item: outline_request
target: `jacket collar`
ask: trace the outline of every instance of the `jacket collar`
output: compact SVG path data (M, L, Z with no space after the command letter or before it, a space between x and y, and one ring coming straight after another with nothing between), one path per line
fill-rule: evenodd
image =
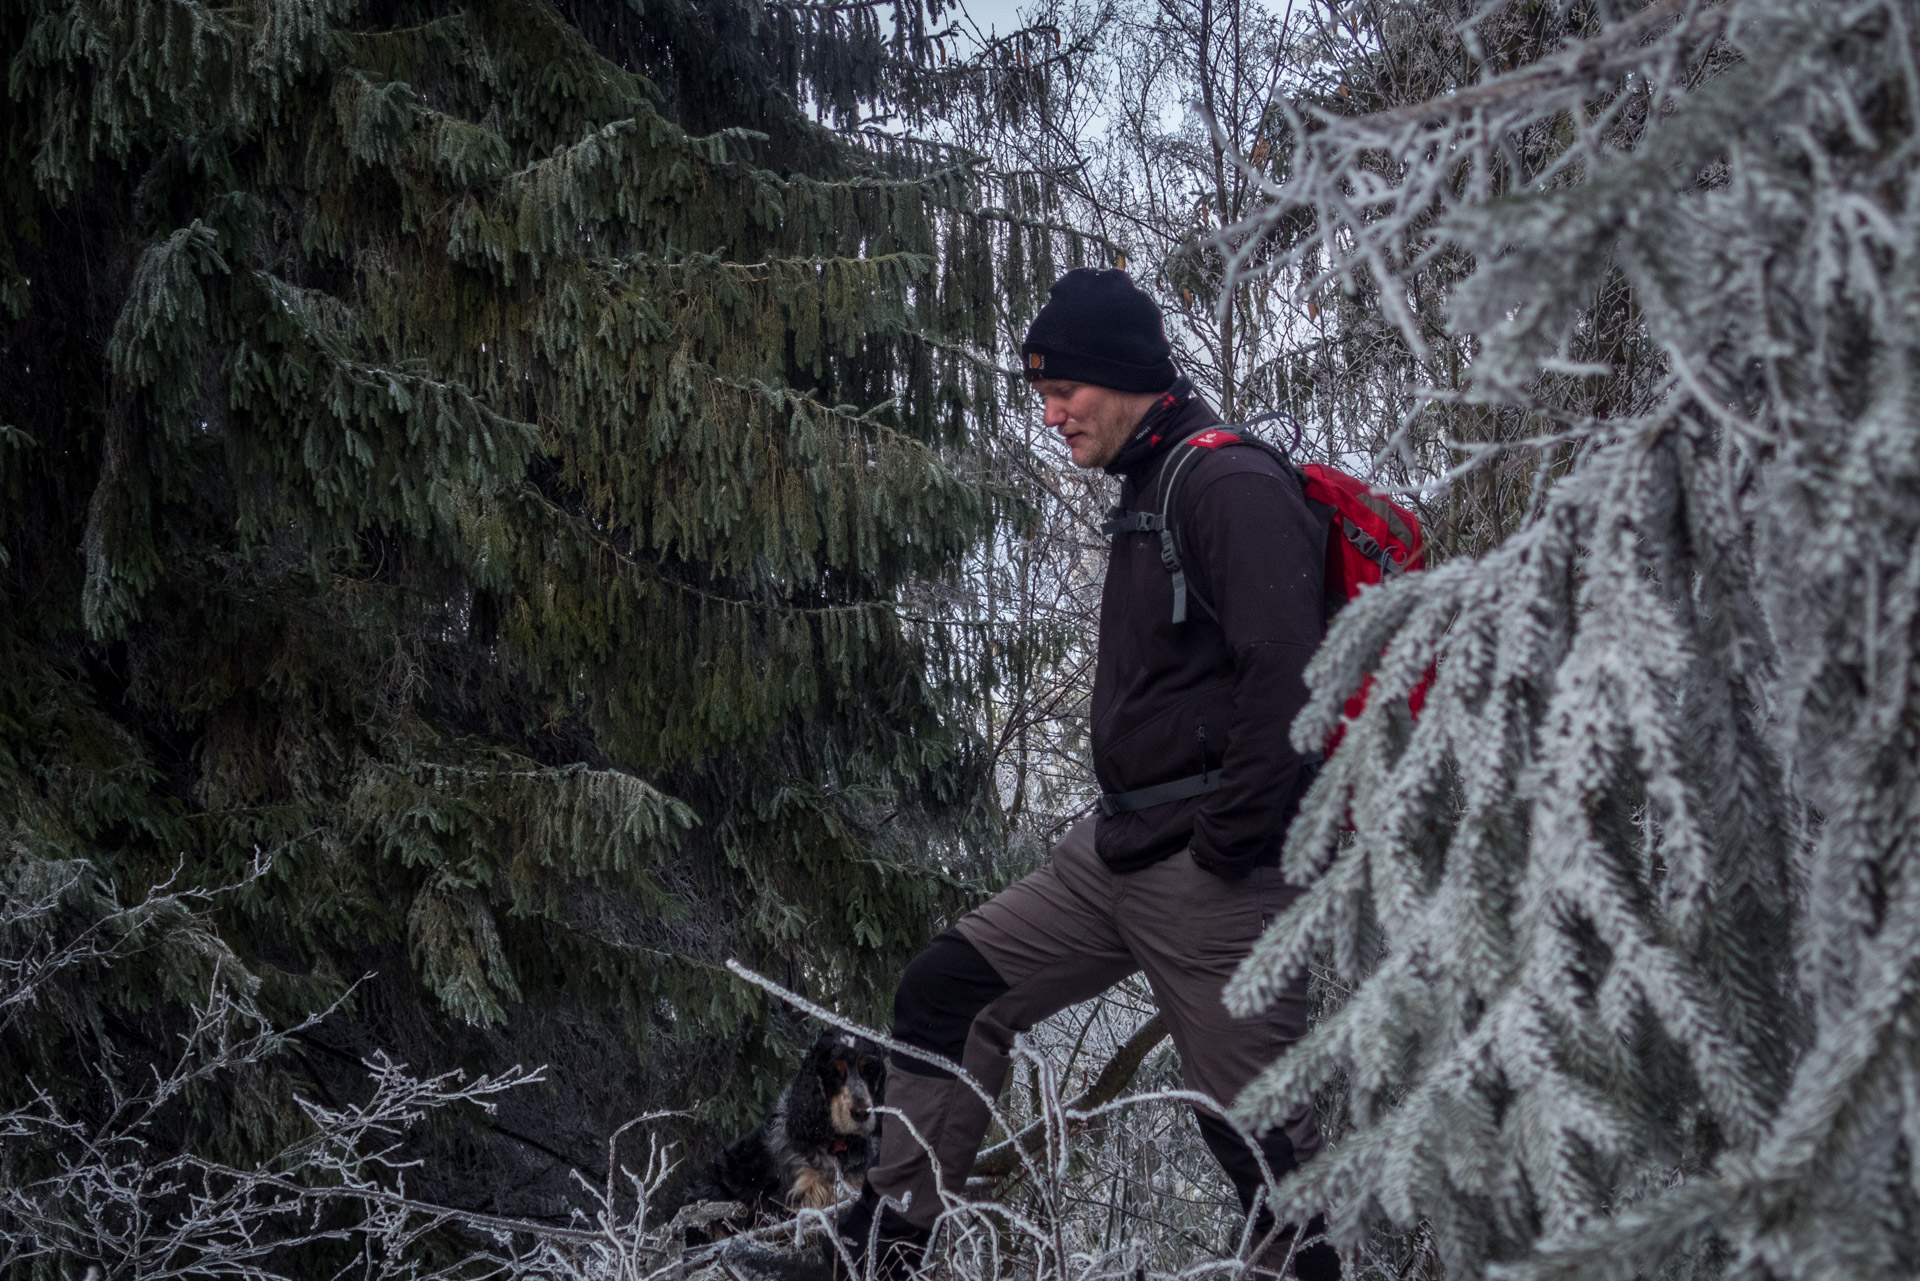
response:
M1221 420L1197 395L1189 379L1182 376L1149 408L1117 455L1103 470L1135 481L1178 442L1202 428L1218 424Z

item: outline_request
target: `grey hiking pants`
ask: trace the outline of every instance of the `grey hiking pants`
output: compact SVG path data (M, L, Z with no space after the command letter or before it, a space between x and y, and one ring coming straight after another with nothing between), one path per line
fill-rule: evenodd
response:
M1301 891L1284 883L1276 867L1256 867L1243 881L1227 882L1199 868L1186 852L1139 871L1116 875L1098 858L1092 818L1073 827L1052 849L1048 863L957 922L953 935L944 935L908 968L896 1006L896 1037L935 1049L940 1038L918 1039L902 1026L902 1004L933 1004L964 1021L944 1049L960 1048L959 1065L992 1096L1006 1078L1014 1036L1064 1008L1092 998L1135 972L1144 971L1173 1036L1186 1086L1226 1104L1308 1030L1304 979L1267 1011L1252 1018L1232 1018L1222 1002L1222 988L1263 930ZM904 1217L915 1226L930 1226L943 1208L938 1188L961 1193L990 1121L988 1106L966 1083L896 1054L885 1101L902 1112L926 1146L893 1116L885 1120L879 1157L867 1178L876 1192L898 1201L912 1196ZM1235 1184L1245 1206L1259 1185L1258 1164L1229 1126L1196 1108L1205 1140ZM1278 1177L1321 1147L1310 1110L1305 1108L1258 1142Z

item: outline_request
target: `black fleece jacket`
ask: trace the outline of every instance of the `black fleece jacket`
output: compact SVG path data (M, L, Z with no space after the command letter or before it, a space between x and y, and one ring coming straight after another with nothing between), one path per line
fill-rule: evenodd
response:
M1230 880L1274 859L1312 771L1288 739L1291 724L1307 697L1303 671L1322 637L1326 523L1311 511L1293 474L1260 448L1232 446L1201 452L1182 479L1174 515L1189 585L1215 612L1190 604L1186 622L1172 623L1173 591L1156 532L1123 533L1114 538L1103 593L1092 711L1092 749L1101 790L1116 794L1220 768L1222 786L1210 794L1099 819L1095 846L1115 871L1133 871L1191 847L1197 864ZM1220 420L1182 381L1149 411L1109 470L1122 475L1121 508L1156 511L1159 473L1175 443Z

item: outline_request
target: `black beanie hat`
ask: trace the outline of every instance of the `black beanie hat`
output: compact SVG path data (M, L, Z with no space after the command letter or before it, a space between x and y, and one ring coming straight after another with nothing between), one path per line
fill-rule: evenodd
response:
M1126 392L1159 392L1171 385L1177 377L1159 306L1120 269L1074 268L1052 285L1048 300L1032 323L1021 349L1027 380L1054 379L1092 384Z

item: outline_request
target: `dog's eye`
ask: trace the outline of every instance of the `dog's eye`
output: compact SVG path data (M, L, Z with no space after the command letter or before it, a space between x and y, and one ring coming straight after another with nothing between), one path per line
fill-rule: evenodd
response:
M869 1060L863 1056L857 1062L856 1066L858 1070L864 1074L869 1069Z
M844 1061L835 1060L833 1066L837 1076L844 1078L847 1072L847 1066Z

